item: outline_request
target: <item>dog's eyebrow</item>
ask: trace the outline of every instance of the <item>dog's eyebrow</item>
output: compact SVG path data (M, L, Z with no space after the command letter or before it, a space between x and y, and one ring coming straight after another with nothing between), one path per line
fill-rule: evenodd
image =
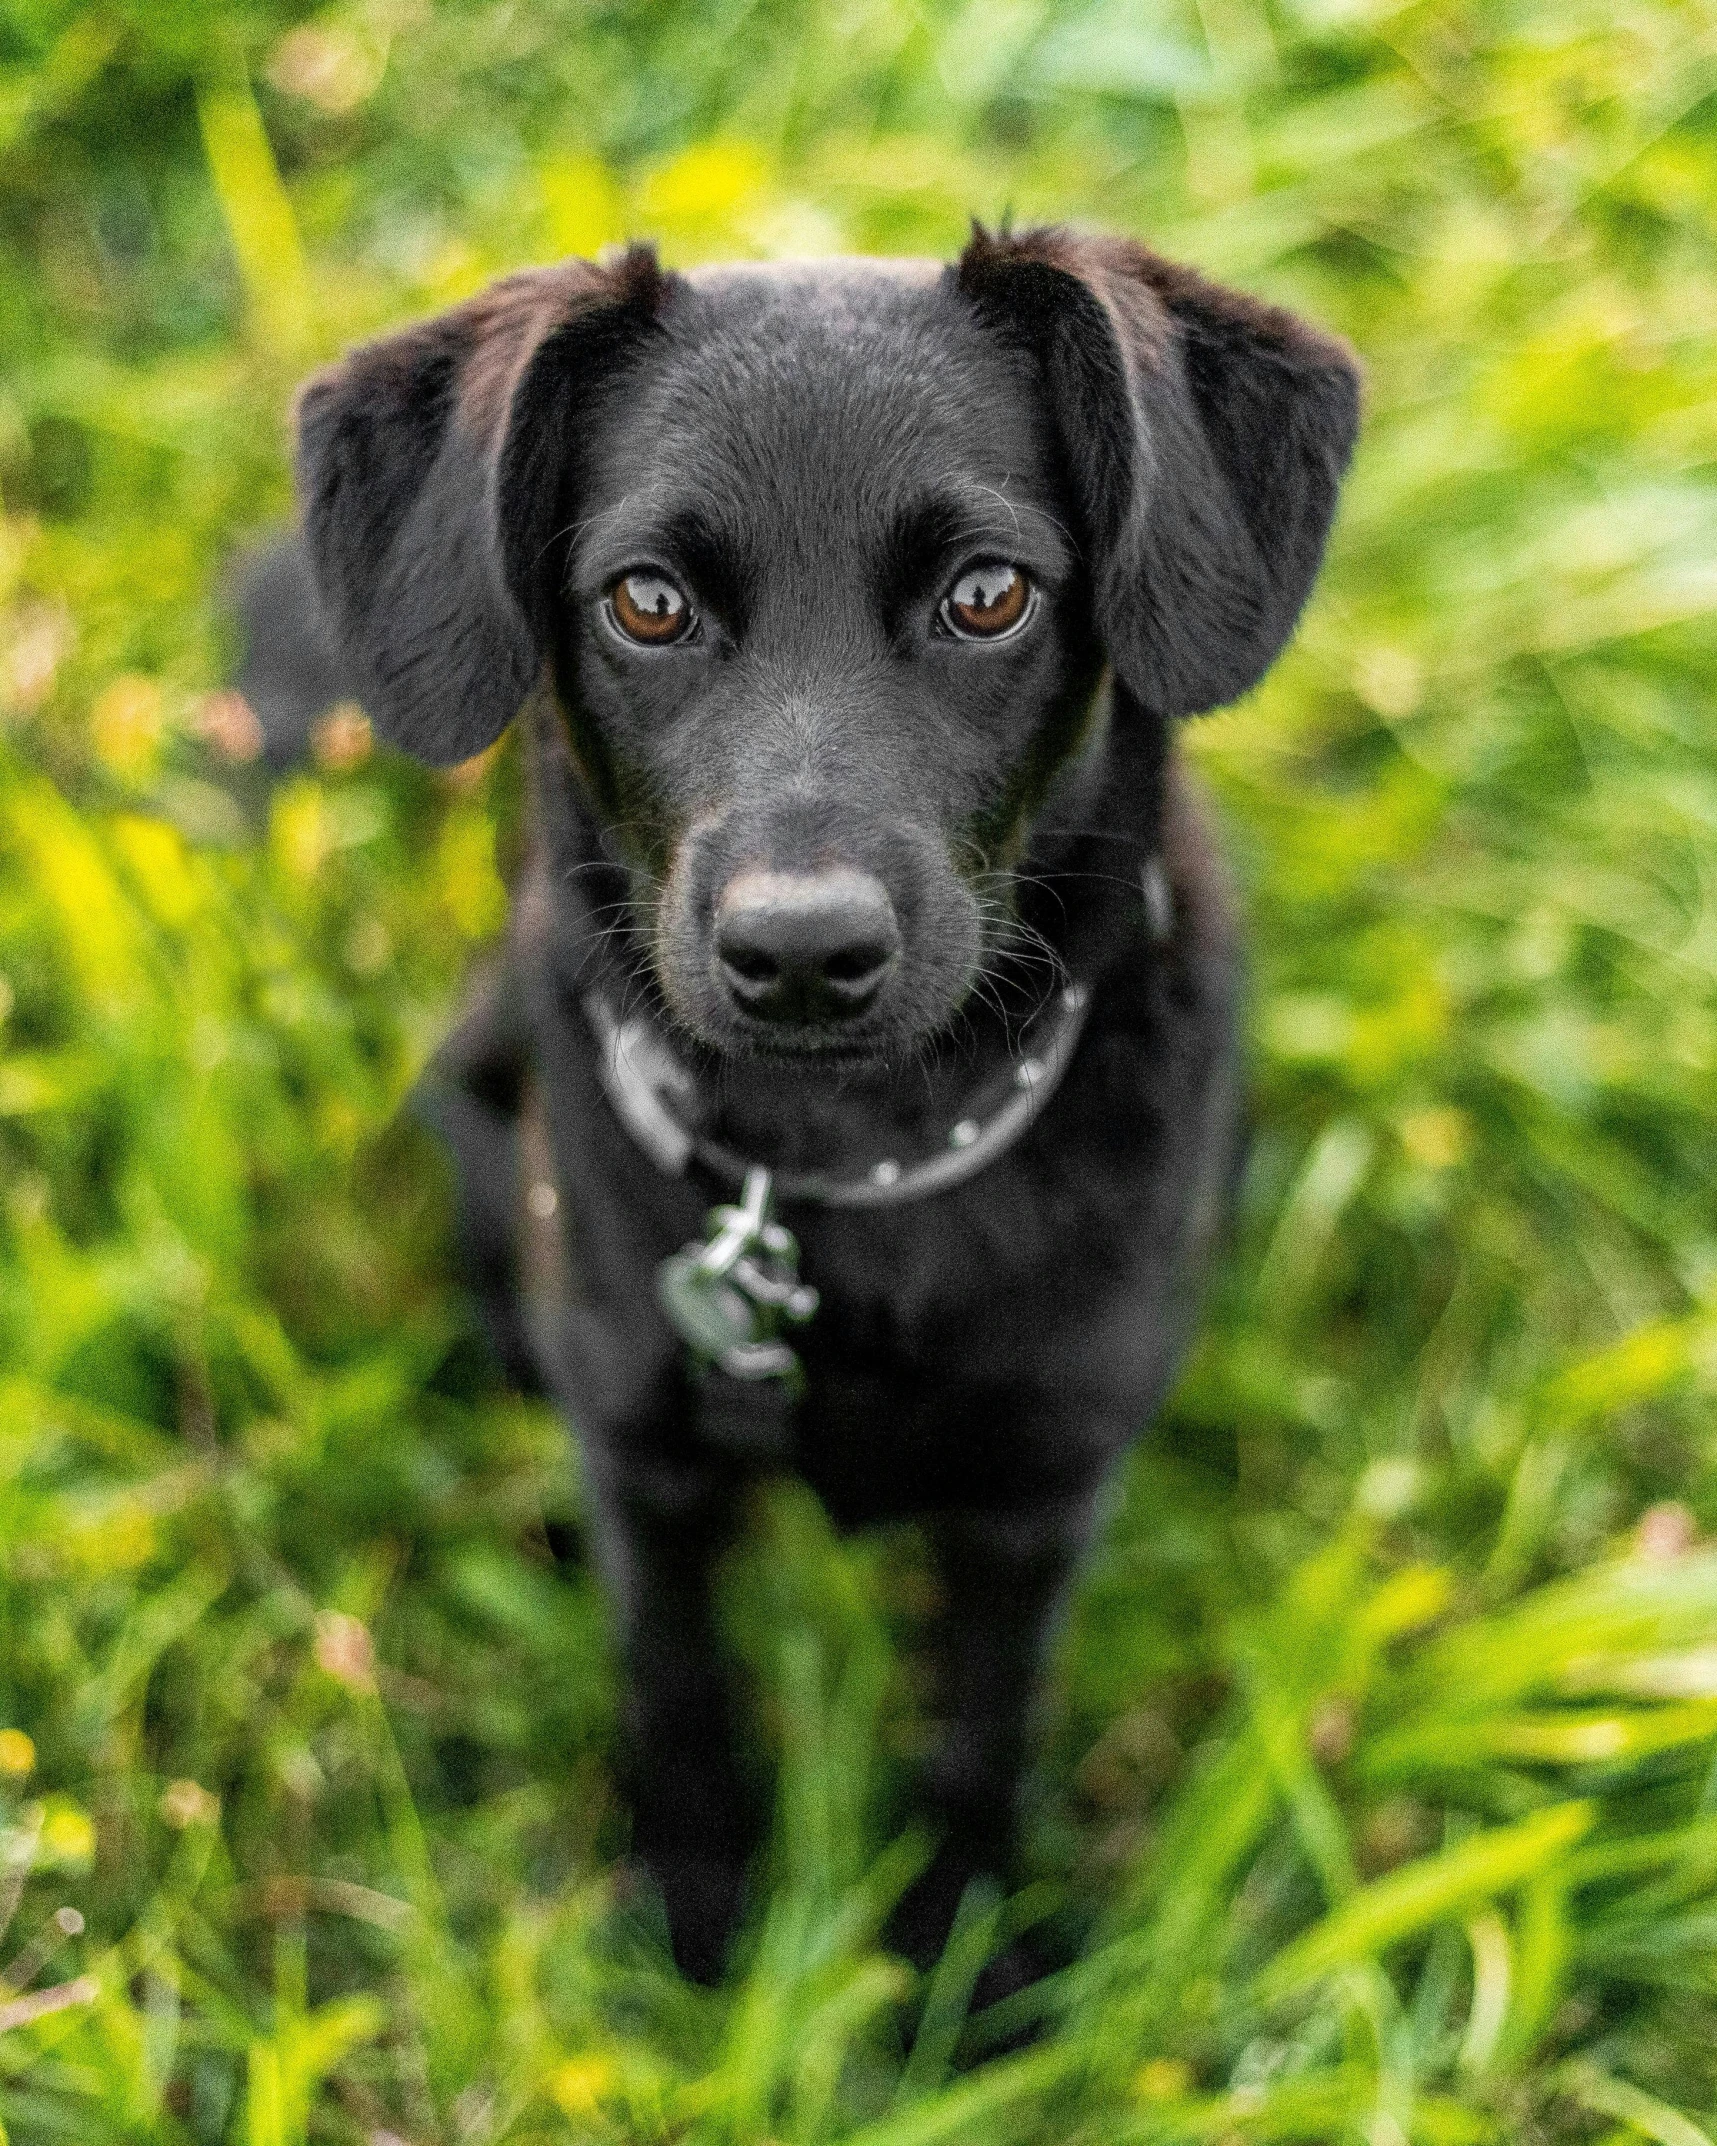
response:
M674 559L684 567L694 587L734 631L739 630L750 607L752 582L745 545L713 515L700 505L685 505L672 512L660 526L663 540Z
M747 568L744 546L705 504L693 501L667 502L656 491L620 502L590 523L586 544L581 545L578 572L618 568L642 559L655 559L684 573L696 593L736 630L749 606L751 577Z
M901 506L890 519L877 563L878 590L886 615L893 618L928 589L957 559L985 553L1053 570L1065 555L1066 535L1056 518L1029 504L1015 504L1001 488L960 477Z

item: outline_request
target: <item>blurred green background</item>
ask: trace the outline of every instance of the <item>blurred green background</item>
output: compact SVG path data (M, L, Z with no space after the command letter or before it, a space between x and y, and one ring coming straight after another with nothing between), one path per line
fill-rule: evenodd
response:
M0 2127L24 2142L1070 2142L1709 2140L1717 2113L1717 1208L1717 746L1708 681L1717 647L1717 6L1586 0L367 0L313 14L284 0L0 0ZM942 1970L916 1992L876 1933L925 1844L902 1826L901 1786L928 1733L918 1644L930 1583L910 1532L839 1547L802 1495L767 1495L727 1595L780 1815L728 1987L679 1985L648 1902L618 1888L608 1636L577 1547L577 1458L550 1416L489 1384L448 1283L436 1163L394 1115L502 910L518 783L511 752L443 779L373 754L349 717L321 734L316 765L269 786L230 675L221 592L237 548L288 510L286 404L304 370L358 336L462 297L499 270L645 233L675 262L728 253L955 250L972 213L1129 231L1346 332L1369 365L1367 429L1326 572L1295 647L1260 693L1186 740L1219 804L1252 919L1255 1142L1238 1224L1197 1355L1159 1432L1135 1454L1058 1661L1033 1807L1034 1884L1011 1904L973 1898ZM966 2017L985 1950L1035 1920L1073 1964L1010 2016Z

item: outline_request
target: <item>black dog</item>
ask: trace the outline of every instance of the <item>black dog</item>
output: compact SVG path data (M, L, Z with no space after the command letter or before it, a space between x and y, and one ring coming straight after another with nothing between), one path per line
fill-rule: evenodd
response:
M1092 1528L1102 1484L1174 1375L1235 1148L1237 950L1217 867L1173 758L1174 721L1246 692L1280 651L1313 581L1357 423L1356 367L1338 343L1130 244L1046 231L973 241L958 264L856 261L663 273L646 250L515 276L445 316L365 348L310 384L300 405L305 539L331 642L383 736L436 763L472 756L529 708L536 830L503 970L440 1062L436 1108L464 1163L468 1226L497 1334L521 1371L532 1361L584 1440L596 1545L623 1623L636 1850L660 1883L681 1965L718 1971L750 1845L708 1590L748 1477L791 1465L843 1526L923 1515L942 1565L948 1734L925 1788L944 1845L907 1906L904 1943L933 1954L969 1876L1007 1870L1031 1689L1045 1634ZM513 1137L529 1080L546 1149L528 1207L560 1228L546 1256L515 1251Z

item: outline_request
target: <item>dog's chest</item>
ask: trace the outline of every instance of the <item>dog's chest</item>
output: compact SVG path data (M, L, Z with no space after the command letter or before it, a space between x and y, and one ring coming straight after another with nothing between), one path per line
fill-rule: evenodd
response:
M955 1376L1055 1377L1058 1360L1097 1347L1097 1337L1127 1306L1145 1320L1164 1273L1182 1253L1190 1214L1203 1197L1210 1164L1223 1147L1232 1103L1227 1038L1212 1029L1152 1039L1100 1033L1088 1037L1063 1088L1018 1146L991 1169L950 1193L891 1209L856 1214L806 1210L790 1217L799 1236L805 1273L824 1298L806 1359L834 1371L861 1363L936 1384Z

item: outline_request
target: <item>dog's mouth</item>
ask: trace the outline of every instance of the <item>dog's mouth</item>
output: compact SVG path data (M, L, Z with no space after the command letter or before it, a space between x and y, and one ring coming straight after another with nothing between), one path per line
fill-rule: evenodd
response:
M808 1068L865 1069L887 1064L900 1055L906 1044L895 1024L878 1021L859 1027L812 1025L788 1026L738 1015L723 1021L719 1033L705 1032L703 1038L729 1056L754 1060L798 1063Z

